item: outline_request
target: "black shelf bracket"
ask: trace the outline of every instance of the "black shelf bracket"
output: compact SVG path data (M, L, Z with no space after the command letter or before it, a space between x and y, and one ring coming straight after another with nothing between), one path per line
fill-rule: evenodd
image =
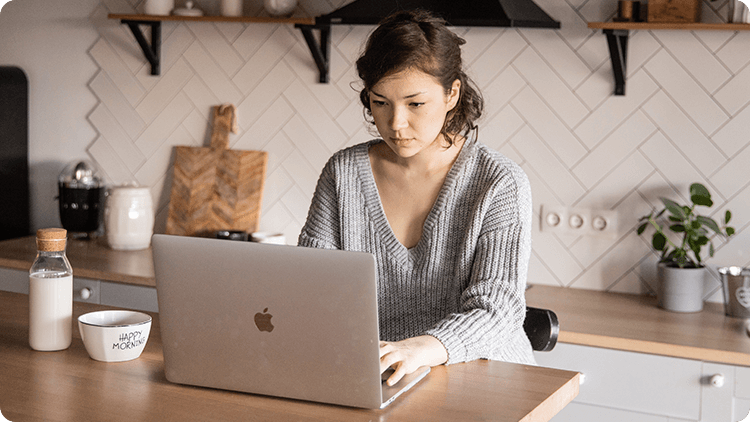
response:
M625 30L619 29L615 30L611 29L604 29L603 32L606 36L609 49L610 57L614 75L615 85L615 90L614 95L622 96L625 95L625 87L627 71L627 50L629 34L629 30Z
M330 24L315 25L295 24L296 28L300 29L308 46L319 71L319 83L329 83L329 70L330 36L331 28ZM320 33L320 41L316 40L312 30L318 29Z
M142 50L145 57L151 65L151 75L160 75L160 63L161 41L161 21L153 21L131 20L124 19L120 22L127 25L130 29ZM151 31L151 43L148 42L139 25L146 25L150 27Z

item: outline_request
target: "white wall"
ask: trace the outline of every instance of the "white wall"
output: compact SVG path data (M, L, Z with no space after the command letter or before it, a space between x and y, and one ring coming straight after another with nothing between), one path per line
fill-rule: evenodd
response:
M88 18L99 0L75 0L58 1L36 0L15 0L6 4L0 13L0 65L20 67L25 71L29 80L29 145L32 205L31 227L59 226L59 217L54 199L57 194L56 179L66 163L72 160L87 157L86 149L96 134L96 130L88 122L86 117L97 102L97 98L85 86L98 68L87 53L88 48L99 36Z
M531 179L536 213L542 205L563 205L617 210L620 223L616 239L556 236L534 229L530 282L626 292L652 291L654 260L646 240L638 238L632 230L638 217L657 204L659 195L684 198L690 182L705 182L715 197L714 212L732 209L738 233L728 244L720 244L713 265L750 265L750 136L750 31L639 31L631 33L626 97L612 97L613 79L604 35L586 28L586 22L610 19L617 5L612 0L538 0L539 4L563 24L561 30L455 28L468 42L463 53L470 73L485 93L488 108L480 124L482 140L520 163ZM260 228L284 232L293 243L305 217L317 176L328 156L342 147L370 139L352 83L355 79L352 66L370 27L340 26L333 27L331 84L317 84L317 70L299 31L290 25L210 23L163 23L162 75L154 78L128 29L106 14L138 11L137 0L59 1L13 0L0 13L0 63L22 66L31 78L31 155L35 227L57 224L54 179L67 161L88 155L103 167L111 184L134 180L151 188L157 207L157 232L164 229L170 184L173 145L204 145L207 139L210 106L228 102L239 106L241 131L231 139L233 149L264 149L271 154ZM302 0L299 15L316 15L339 5L323 0ZM705 2L703 21L720 22L726 1ZM705 295L718 301L720 292L718 280L711 281ZM260 1L246 2L247 13L260 13ZM202 1L207 10L215 10L216 2Z

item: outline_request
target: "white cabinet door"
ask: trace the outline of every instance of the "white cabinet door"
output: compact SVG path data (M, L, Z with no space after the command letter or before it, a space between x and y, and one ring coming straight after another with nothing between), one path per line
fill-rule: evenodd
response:
M585 378L574 403L588 404L605 408L624 410L648 415L661 416L694 421L700 419L701 405L701 375L702 363L698 361L614 350L565 344L558 344L553 351L535 354L538 365L582 372Z
M74 300L91 303L98 303L110 306L154 312L158 312L156 288L118 283L74 277ZM0 290L25 294L29 294L28 272L20 270L0 268Z
M101 292L100 303L104 305L154 312L158 312L158 305L156 289L152 287L147 287L141 286L101 281Z
M702 401L701 421L706 422L736 422L741 419L733 419L733 395L735 383L735 367L730 365L725 365L705 362L703 365L703 375L701 379L702 391L701 403Z
M556 415L552 418L550 422L600 422L604 421L609 422L671 422L674 420L664 416L652 415L624 410L578 403L574 401L568 405Z
M0 268L0 290L17 293L28 294L29 292L29 275L28 271L16 270L14 269Z
M14 269L0 268L0 290L24 294L29 294L29 275L27 271ZM92 303L99 303L99 281L77 277L74 277L73 286L74 291L73 296L74 301L78 301Z
M750 414L750 367L735 367L734 397L732 422L745 420Z

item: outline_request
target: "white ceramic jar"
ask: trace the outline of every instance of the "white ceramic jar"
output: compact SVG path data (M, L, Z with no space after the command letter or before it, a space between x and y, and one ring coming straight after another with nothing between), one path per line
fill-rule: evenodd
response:
M237 17L242 16L243 10L243 4L242 0L221 0L221 14L224 16L233 17Z
M174 7L174 0L145 0L144 5L144 13L150 15L170 15Z
M269 14L273 16L284 16L292 14L297 5L297 0L264 0L264 7Z
M121 186L110 189L105 210L105 226L108 243L112 249L121 250L135 250L149 248L150 240L153 233L154 215L151 195L148 188L129 186Z

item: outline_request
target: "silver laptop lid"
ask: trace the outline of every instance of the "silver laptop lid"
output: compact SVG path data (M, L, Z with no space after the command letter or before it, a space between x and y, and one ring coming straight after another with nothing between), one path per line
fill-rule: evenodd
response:
M367 408L378 408L382 403L379 360L377 305L374 255L363 253L179 236L154 235L152 241L166 376L171 382Z

